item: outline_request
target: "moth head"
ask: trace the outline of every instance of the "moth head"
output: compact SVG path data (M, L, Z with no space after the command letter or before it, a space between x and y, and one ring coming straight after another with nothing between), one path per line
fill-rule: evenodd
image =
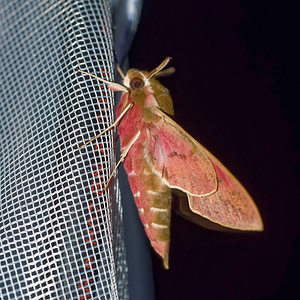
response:
M150 72L142 71L135 69L130 69L124 77L124 79L123 84L128 88L132 90L142 90L145 86L149 85L149 80L153 77L159 76L161 72L161 71L169 62L171 58L167 57L161 64ZM123 75L120 72L121 76Z
M131 90L142 90L145 86L149 84L149 82L147 79L146 72L144 71L140 71L136 69L129 69L124 79L123 84L128 88Z

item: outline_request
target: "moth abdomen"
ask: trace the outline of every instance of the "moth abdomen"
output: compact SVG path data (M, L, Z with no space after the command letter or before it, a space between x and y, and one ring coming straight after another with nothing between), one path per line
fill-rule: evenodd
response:
M171 203L171 189L162 181L160 177L150 172L146 172L149 175L145 175L145 171L149 171L149 167L145 161L142 161L140 171L133 176L128 177L133 192L134 198L139 214L141 220L151 244L155 250L163 259L165 268L168 268L168 257L170 242ZM129 161L125 162L125 168L130 166L130 162ZM141 177L139 173L143 173Z

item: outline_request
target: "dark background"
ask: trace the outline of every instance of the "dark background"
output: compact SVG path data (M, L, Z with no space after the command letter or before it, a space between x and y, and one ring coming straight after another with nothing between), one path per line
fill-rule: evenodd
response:
M129 58L131 67L149 70L154 69L167 55L173 58L170 65L176 68L176 74L160 80L171 92L175 109L175 121L222 161L243 184L252 196L260 210L265 228L263 233L226 233L210 231L192 224L173 213L171 228L170 271L164 270L158 257L153 253L156 294L157 299L300 299L300 257L299 214L300 204L299 181L299 110L297 106L299 97L299 66L296 60L300 52L299 41L299 11L296 3L267 1L197 1L145 0L139 28L133 43Z

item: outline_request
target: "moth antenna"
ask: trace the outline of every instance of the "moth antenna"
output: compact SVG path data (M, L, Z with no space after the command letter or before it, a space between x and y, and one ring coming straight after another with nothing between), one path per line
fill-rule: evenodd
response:
M117 61L116 67L117 65L117 69L119 73L123 80L125 77L125 76L118 62Z
M157 72L159 73L157 73L152 76L156 78L158 77L162 77L172 75L174 72L175 74L176 69L173 67L168 67L170 68Z
M120 158L114 169L111 174L103 190L104 191L106 190L113 175L119 166L124 160L133 144L135 143L138 138L140 134L140 131L138 131L136 135L134 137L126 147L123 151L124 151L120 156Z
M163 62L157 67L151 71L148 75L146 79L148 80L160 71L168 64L171 59L171 57L166 57L168 58L165 58Z
M90 143L91 142L96 139L103 134L109 130L117 126L117 125L125 114L133 105L132 101L131 103L128 104L117 119L116 119L114 123L113 123L107 128L94 137L88 141L83 145L79 147L79 150Z

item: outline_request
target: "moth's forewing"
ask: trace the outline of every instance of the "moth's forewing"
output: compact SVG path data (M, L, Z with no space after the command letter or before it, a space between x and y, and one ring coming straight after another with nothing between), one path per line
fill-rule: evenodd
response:
M210 161L200 148L194 142L189 136L181 127L159 110L155 112L159 117L148 132L147 140L149 144L149 152L153 158L153 172L162 177L167 183L170 188L174 188L193 195L209 195L213 193L217 190L217 180L215 171Z

